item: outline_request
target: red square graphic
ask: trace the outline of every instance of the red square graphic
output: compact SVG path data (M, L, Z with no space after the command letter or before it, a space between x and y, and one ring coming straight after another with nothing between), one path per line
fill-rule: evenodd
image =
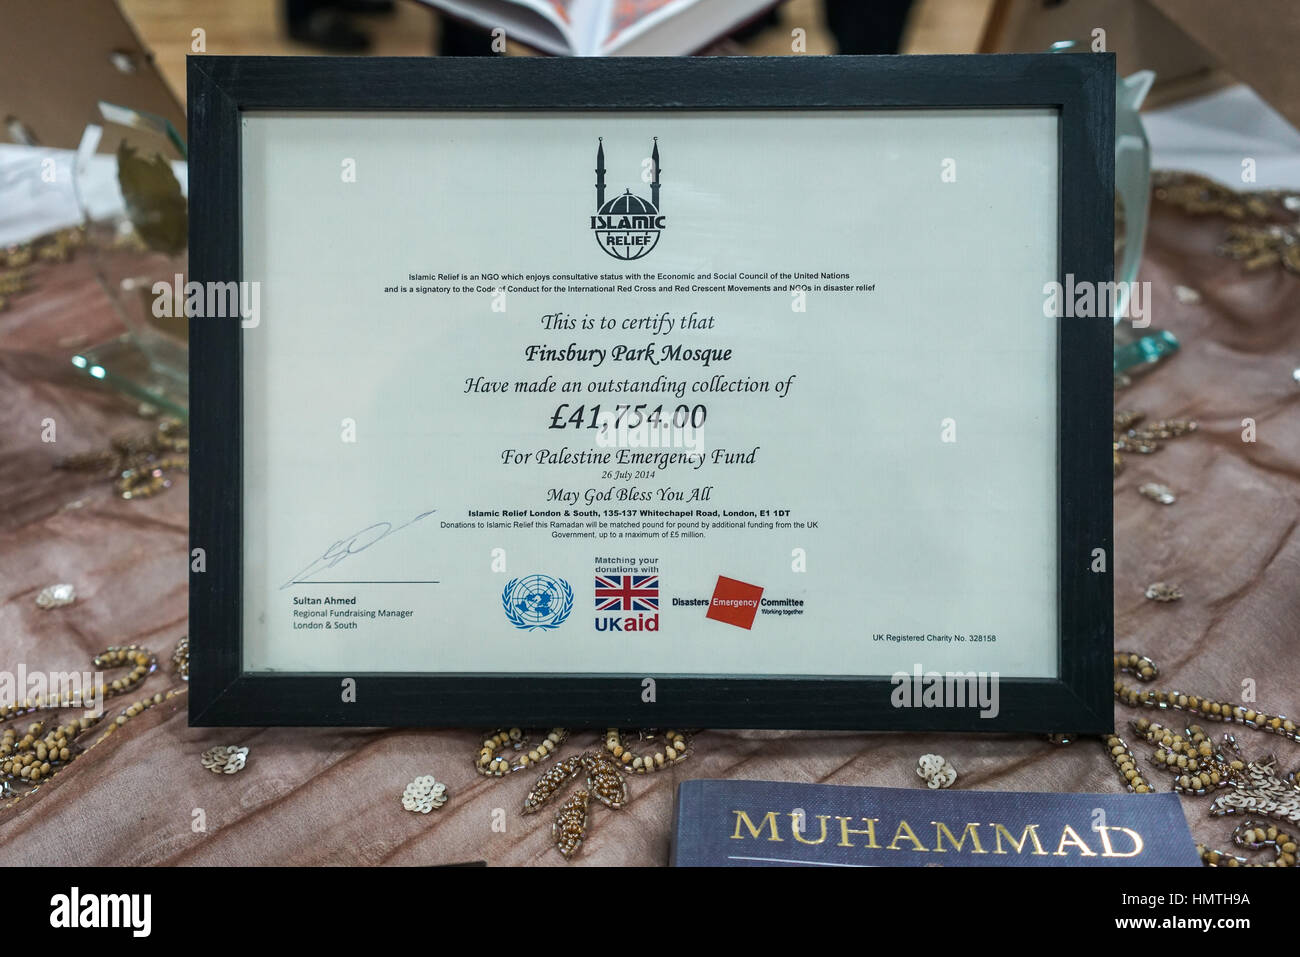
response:
M719 575L706 617L722 622L746 629L751 629L764 588Z

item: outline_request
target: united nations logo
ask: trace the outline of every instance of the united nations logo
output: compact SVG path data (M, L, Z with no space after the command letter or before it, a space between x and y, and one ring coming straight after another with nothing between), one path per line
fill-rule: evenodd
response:
M622 194L606 200L605 163L602 137L598 142L596 196L596 214L590 217L591 228L600 247L610 256L622 260L634 260L645 256L656 246L666 222L660 206L661 170L656 136L649 163L653 175L650 200L634 195L629 188Z
M565 580L543 575L532 575L512 580L506 586L502 594L502 604L505 615L516 628L527 630L556 628L566 620L572 610L573 591Z

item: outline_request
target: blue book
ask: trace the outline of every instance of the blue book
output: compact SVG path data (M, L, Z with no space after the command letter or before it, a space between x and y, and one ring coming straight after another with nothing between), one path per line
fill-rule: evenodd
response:
M827 866L1200 866L1200 859L1175 793L1145 794L1044 793L880 788L756 781L699 779L682 782L678 789L673 831L671 863L675 866L759 866L804 865Z

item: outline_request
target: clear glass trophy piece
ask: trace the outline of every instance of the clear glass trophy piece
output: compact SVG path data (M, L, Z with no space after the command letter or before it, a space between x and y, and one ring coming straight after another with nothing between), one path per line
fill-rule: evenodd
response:
M188 332L184 306L184 287L187 270L187 187L185 143L172 124L160 117L100 101L82 136L75 165L77 194L86 230L86 254L91 257L96 275L127 330L124 334L72 356L72 364L130 396L186 421L188 417ZM111 153L116 159L117 202L89 188L87 170L95 153Z

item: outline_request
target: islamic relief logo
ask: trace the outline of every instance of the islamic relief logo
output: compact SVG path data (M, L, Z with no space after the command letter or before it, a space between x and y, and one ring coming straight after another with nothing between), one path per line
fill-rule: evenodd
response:
M603 138L599 138L597 151L596 214L590 217L590 226L600 247L611 257L622 260L634 260L646 256L657 244L661 231L665 228L666 218L661 214L660 195L660 178L661 170L656 136L647 170L652 174L650 200L633 194L630 189L606 201L605 166Z
M548 576L536 574L512 580L507 584L502 594L502 606L507 619L520 630L555 629L566 620L572 610L573 592L566 581Z

